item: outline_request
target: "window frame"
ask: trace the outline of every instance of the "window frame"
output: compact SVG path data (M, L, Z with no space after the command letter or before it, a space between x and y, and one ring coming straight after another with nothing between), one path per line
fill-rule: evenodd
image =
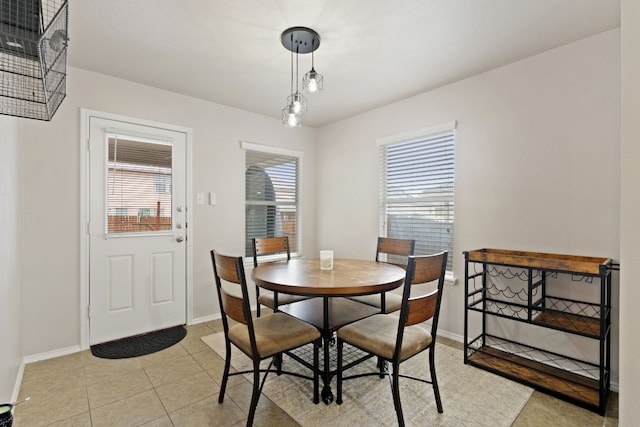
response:
M301 151L266 145L245 141L240 141L240 147L244 150L243 167L243 179L245 190L244 205L246 214L246 209L248 202L246 192L246 156L248 151L253 151L265 154L269 154L293 157L297 159L297 169L296 173L295 194L296 230L295 229L296 240L295 244L290 243L290 247L295 247L296 251L291 251L291 257L297 257L302 256L302 225L303 221L302 210L303 189L302 188L303 166L304 152ZM248 239L246 225L247 218L245 214L244 223L244 236L245 246ZM250 257L245 257L245 261L246 265L253 266L253 261L248 259ZM250 253L252 248L244 247L244 254ZM275 260L279 256L274 256Z
M451 207L451 216L455 218L455 191L455 165L456 121L450 121L426 128L378 139L376 143L378 147L379 177L379 235L383 237L399 237L387 235L388 222L387 217L387 179L386 148L392 145L401 144L421 143L447 133L452 133L453 164L452 171L454 177L454 181L451 186L452 196L450 197ZM454 248L455 219L452 221L451 241L449 251L449 259L447 269L447 279L454 280L453 268ZM416 200L417 204L421 200ZM417 251L416 255L421 255Z

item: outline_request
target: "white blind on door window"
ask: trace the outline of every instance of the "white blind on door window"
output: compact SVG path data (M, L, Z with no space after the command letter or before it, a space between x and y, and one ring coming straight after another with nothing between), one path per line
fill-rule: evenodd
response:
M252 238L283 236L289 236L290 251L295 254L298 250L298 226L299 222L298 201L299 157L295 156L278 152L246 149L246 168L245 172L246 198L245 222L246 238L245 251L247 257L252 256L251 245Z
M167 231L172 230L172 146L164 142L145 140L112 134L107 134L107 149L108 153L107 168L107 233L143 233Z
M411 137L381 144L379 149L380 169L380 235L393 238L416 239L415 255L425 255L449 250L447 270L452 271L454 215L454 145L455 141L454 128L433 134Z

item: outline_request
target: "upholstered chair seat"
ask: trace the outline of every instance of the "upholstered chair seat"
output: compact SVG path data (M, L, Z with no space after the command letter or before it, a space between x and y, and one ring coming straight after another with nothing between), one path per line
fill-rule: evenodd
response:
M275 298L275 294L271 292L267 292L261 291L258 298L258 303L267 307L275 311L276 305ZM289 304L293 302L300 301L309 298L304 296L277 293L277 305L279 306Z
M390 361L393 357L397 341L397 337L399 317L380 314L363 319L358 322L343 327L338 330L337 337L367 352L378 355ZM431 334L420 325L412 325L404 328L404 332L399 359L401 362L428 348L432 342Z
M316 340L320 338L320 333L314 326L302 322L297 319L285 314L279 312L273 314L254 319L253 324L257 349L260 359L264 359L269 357L301 346ZM239 323L229 328L229 337L230 341L247 354L251 354L251 344L247 325Z
M385 313L391 313L400 310L402 301L402 297L396 293L390 292L385 293ZM381 307L381 294L375 294L373 295L367 295L351 297L353 300L375 307Z

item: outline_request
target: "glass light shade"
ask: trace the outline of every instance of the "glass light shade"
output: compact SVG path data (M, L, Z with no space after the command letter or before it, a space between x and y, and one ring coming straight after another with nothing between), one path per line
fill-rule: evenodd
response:
M307 111L307 103L306 99L303 95L298 92L292 94L287 97L287 104L293 108L296 114L303 113Z
M322 92L323 86L323 76L316 72L314 68L313 68L303 76L303 89L310 93Z
M290 102L290 104L284 107L282 111L282 122L284 126L292 128L295 127L301 127L303 119L302 112L296 113L294 106Z

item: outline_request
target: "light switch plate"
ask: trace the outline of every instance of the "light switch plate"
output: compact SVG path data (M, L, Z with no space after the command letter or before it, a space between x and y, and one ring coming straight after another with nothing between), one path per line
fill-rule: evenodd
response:
M197 193L196 196L196 204L199 205L203 205L205 202L205 197L204 193Z
M210 192L209 195L209 202L211 206L216 205L217 201L217 197L215 192Z

